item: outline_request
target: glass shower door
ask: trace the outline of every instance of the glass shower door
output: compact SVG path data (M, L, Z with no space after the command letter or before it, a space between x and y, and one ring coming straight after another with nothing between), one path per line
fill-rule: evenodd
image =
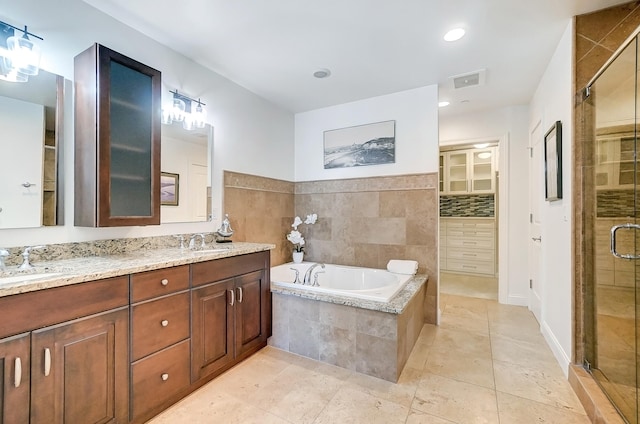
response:
M586 134L593 134L594 145L590 149L593 155L593 178L584 178L594 185L588 189L593 216L593 285L587 288L592 298L593 306L589 324L592 333L587 341L586 354L588 365L594 377L627 421L631 423L638 423L638 318L640 311L637 300L639 286L637 279L638 252L636 240L640 234L637 217L639 203L638 190L637 135L638 93L637 39L635 39L621 53L598 77L588 90L589 96L583 104L586 119L583 128Z

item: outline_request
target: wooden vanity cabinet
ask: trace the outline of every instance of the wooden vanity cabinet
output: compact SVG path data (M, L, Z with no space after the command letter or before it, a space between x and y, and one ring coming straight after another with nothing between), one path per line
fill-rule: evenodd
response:
M169 406L186 393L190 384L190 316L189 265L144 272L131 275L131 401L130 419L135 422L143 422Z
M160 156L161 72L100 45L96 44L75 57L74 62L75 96L75 225L93 227L158 225L160 221Z
M2 423L15 423L123 423L128 421L127 359L128 333L128 277L118 277L98 281L8 296L0 298L0 310L12 319L0 322L0 356L2 363ZM19 356L21 372L20 384L16 387L16 360Z
M0 382L2 386L0 389L0 423L25 424L29 423L30 387L30 335L26 333L0 340Z
M269 252L251 254L193 264L192 269L192 352L191 375L192 382L210 379L266 345L271 321L271 301L269 285Z

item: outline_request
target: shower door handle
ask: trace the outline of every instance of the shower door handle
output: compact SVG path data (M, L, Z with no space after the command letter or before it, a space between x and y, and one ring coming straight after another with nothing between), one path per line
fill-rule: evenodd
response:
M618 258L627 259L640 259L640 255L626 254L622 254L617 252L616 245L616 232L621 229L632 229L636 230L640 229L640 225L636 224L628 223L616 225L611 228L610 245L610 250L613 255Z

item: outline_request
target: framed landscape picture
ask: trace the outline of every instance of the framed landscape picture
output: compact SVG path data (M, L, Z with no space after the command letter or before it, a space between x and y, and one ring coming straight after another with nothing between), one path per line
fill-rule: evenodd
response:
M380 122L332 130L324 131L324 169L375 165L395 163L395 120Z
M179 174L163 172L161 172L160 182L161 190L161 205L178 206L179 202Z

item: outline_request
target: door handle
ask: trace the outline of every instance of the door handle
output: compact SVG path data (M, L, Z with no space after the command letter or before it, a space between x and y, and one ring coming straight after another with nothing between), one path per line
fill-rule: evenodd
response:
M532 237L531 239L534 241L541 242L541 238L542 240L541 236L537 237Z
M21 383L22 371L21 360L18 356L15 360L14 384L15 388L19 387Z
M51 363L51 352L49 348L45 348L44 353L44 373L45 377L50 375Z
M242 287L238 287L238 303L242 303L243 299L243 292Z
M231 297L230 306L233 306L235 302L235 291L233 290L228 290L229 293L230 291Z
M624 224L616 225L611 228L610 243L610 250L613 255L618 258L627 259L640 259L640 255L626 254L622 254L617 252L616 245L617 244L616 239L616 234L618 230L623 229L633 229L635 230L640 229L640 225L631 223L626 223Z

